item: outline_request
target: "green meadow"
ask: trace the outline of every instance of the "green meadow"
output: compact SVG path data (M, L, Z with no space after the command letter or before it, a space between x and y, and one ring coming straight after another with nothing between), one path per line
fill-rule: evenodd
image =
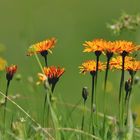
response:
M6 109L6 123L4 128L3 116L4 107L2 103L4 96L0 94L0 139L5 140L49 140L53 139L46 134L46 131L50 133L55 140L88 140L92 139L121 140L121 138L102 136L102 132L93 133L89 131L90 117L91 92L92 88L91 83L91 76L88 74L80 74L79 66L85 61L91 59L96 60L94 53L84 53L84 42L98 38L101 38L112 41L117 40L122 40L131 41L138 45L140 44L140 26L133 31L127 30L123 30L120 34L115 35L107 27L107 23L112 23L120 17L123 12L133 15L140 13L140 0L119 0L115 1L109 0L104 1L98 0L72 0L68 1L64 0L8 0L0 0L0 57L6 60L9 66L12 64L17 65L17 71L14 75L10 85L8 95L12 101L17 102L14 105L8 98ZM49 119L45 118L45 126L43 123L43 115L46 117L43 113L43 108L46 91L43 84L37 85L38 78L37 74L41 72L41 70L36 60L35 55L27 56L27 50L31 45L50 38L55 37L57 41L55 46L52 50L52 54L48 53L48 65L59 66L65 68L65 72L59 80L55 88L53 95L53 101L49 100L54 113L50 111L50 115ZM111 120L118 117L119 111L118 106L119 90L121 74L121 71L115 70L110 72L109 70L106 93L106 115L111 116ZM132 113L135 113L137 117L134 123L134 127L137 128L138 133L134 139L127 137L122 139L131 140L140 139L140 97L139 93L140 89L140 83L133 86L132 103ZM105 71L98 72L98 78L96 90L98 110L101 114L98 120L100 122L98 127L102 124L104 107L103 101L104 99L104 83ZM0 91L5 94L7 81L6 78L6 71L0 71ZM82 87L88 87L88 92L89 92L86 103L86 110L84 107L82 95ZM81 130L81 124L83 112L85 112L84 130ZM37 54L38 58L44 68L44 58L39 54ZM71 128L77 130L60 130L56 130L59 128ZM131 76L126 72L124 79L125 81ZM107 58L103 55L101 55L100 59L105 62ZM17 105L21 106L25 111L24 113ZM140 55L137 51L137 59L140 59ZM135 75L139 78L140 74L138 71ZM110 121L106 123L108 131ZM40 126L43 128L38 131L37 128ZM16 126L15 122L20 122ZM50 121L49 125L46 121ZM46 129L50 127L50 131ZM27 113L31 116L29 117L26 113ZM98 137L93 138L94 135Z

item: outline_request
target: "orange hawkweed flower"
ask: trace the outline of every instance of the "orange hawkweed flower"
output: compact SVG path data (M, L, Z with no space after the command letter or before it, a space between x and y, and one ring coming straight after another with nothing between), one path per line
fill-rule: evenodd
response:
M96 66L96 61L92 60L89 60L87 61L81 64L83 65L79 66L80 70L80 72L85 74L86 72L90 72L91 74L96 72L96 68L97 64ZM101 62L99 60L98 65L98 70L100 71L105 69L105 65Z
M102 39L95 39L92 41L84 41L86 42L82 45L86 47L85 48L83 52L95 52L96 54L96 52L100 53L98 52L102 53L104 50L104 46L106 43L106 41Z
M53 48L56 43L56 39L54 38L50 39L48 39L44 41L34 44L28 49L28 51L27 55L29 55L29 56L35 53L39 53L43 55L45 55L49 52L52 53L51 49Z
M140 61L138 61L134 60L134 61L127 62L125 65L125 70L132 71L136 72L136 71L140 70Z
M105 42L104 43L104 44L103 48L104 46L104 51L107 56L109 57L110 55L110 57L115 53L117 52L117 48L114 43L115 42L107 41Z
M136 45L132 42L128 41L124 41L118 40L120 41L115 41L114 44L117 49L117 53L121 54L122 55L126 55L135 51L138 50L138 46L137 48Z
M61 78L61 76L65 71L65 69L63 68L52 66L48 67L44 67L44 72L46 76L50 79L54 79L54 78L58 79L60 76Z
M17 65L12 65L8 67L6 67L6 77L8 81L12 80L13 76L16 72L17 70Z
M122 69L122 58L123 57L119 56L115 58L113 58L111 59L110 64L110 69L114 68L117 69ZM125 59L124 67L126 67L126 65L130 63L130 62L134 60L134 59L135 58L131 57L126 56Z
M53 93L53 91L55 86L59 79L63 74L65 71L65 69L63 68L52 66L48 67L44 67L44 74L47 76L49 84L52 85L52 89L51 89Z

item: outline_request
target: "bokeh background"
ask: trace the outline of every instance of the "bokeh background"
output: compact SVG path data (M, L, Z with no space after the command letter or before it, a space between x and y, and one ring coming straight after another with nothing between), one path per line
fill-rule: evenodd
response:
M78 66L84 61L88 59L93 59L95 58L93 54L86 54L82 52L83 48L82 44L87 40L91 40L95 38L103 38L109 40L125 39L134 41L135 43L140 44L140 28L133 32L123 32L120 36L115 36L107 29L106 24L120 17L121 13L124 11L129 14L136 14L140 12L140 0L115 0L117 1L109 0L68 0L70 1L64 0L0 0L0 46L6 48L0 55L8 61L8 64L18 64L18 70L17 75L11 84L10 91L9 90L10 95L20 94L22 96L16 102L33 114L32 115L36 118L40 118L41 114L39 113L42 108L44 100L44 91L43 86L36 86L37 74L40 70L34 56L30 57L26 56L27 49L31 44L53 37L57 39L56 47L53 50L53 54L49 54L49 65L59 65L66 68L66 72L61 78L55 89L55 95L62 99L65 103L77 103L81 98L82 87L87 86L90 93L91 89L91 78L88 74L84 75L79 74ZM108 108L108 114L113 115L117 114L118 100L118 92L120 76L120 72L110 72L109 78L107 99L108 101L107 110ZM98 102L100 111L102 111L102 104L103 86L104 72L99 74L98 83ZM133 99L133 110L139 112L140 100L139 86L135 86ZM5 72L0 72L0 89L4 92L6 87ZM17 76L21 76L21 80L18 80ZM40 57L43 65L44 60ZM129 77L126 73L126 79Z

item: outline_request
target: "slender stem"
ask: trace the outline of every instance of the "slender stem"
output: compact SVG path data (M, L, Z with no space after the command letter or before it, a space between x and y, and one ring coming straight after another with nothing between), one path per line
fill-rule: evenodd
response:
M44 57L46 68L48 66L47 57L47 55L44 55Z
M131 103L130 99L131 101L130 97L131 99L130 95L131 96L133 84L134 78L134 74L131 74L131 86L130 90L128 94L127 103L126 104L127 114L126 118L127 124L128 126L128 118L130 106L130 101Z
M119 120L122 127L123 125L124 117L123 119L124 113L124 105L123 102L124 104L123 98L124 98L122 94L122 92L124 81L124 70L125 60L125 56L122 55L122 70L120 83L119 94Z
M60 136L61 138L60 133L55 129L59 127L59 123L56 113L55 113L53 108L52 105L50 98L51 94L50 96L51 92L48 92L47 96L47 100L50 111L51 116L54 127L54 128L56 131L55 136L56 134L56 139L59 140L61 139Z
M56 82L52 84L51 91L53 93L57 82Z
M94 92L95 96L94 99L96 110L95 114L96 112L96 124L98 128L98 115L97 114L98 110L97 97L96 93L97 87L98 71L99 61L99 56L101 55L96 55L96 69L95 82L95 94Z
M83 130L84 126L85 114L85 100L84 103L84 108L83 112L82 121L81 130Z
M86 101L84 99L84 106L82 118L81 128L82 132L84 128L85 114L85 105ZM81 134L81 140L83 140L83 136Z
M42 72L44 75L44 71L41 63L36 53L35 52L35 57L37 61Z
M91 103L91 112L93 112L94 100L94 83L95 75L93 73L92 78L92 90Z
M98 71L99 59L99 55L97 55L96 58L96 70L95 83L95 89L96 91L97 81L98 75Z
M109 67L109 63L111 58L109 57L107 57L107 62L106 67L105 78L104 87L104 91L106 91L107 80L108 76Z
M95 76L96 73L92 73L91 76L92 74L92 90L91 103L91 118L90 125L88 125L92 127L92 132L94 135L94 128L93 119L93 115L94 107L93 109L94 105L94 99L95 101L94 96L94 89L95 91L94 86L95 82L94 84Z
M44 105L43 110L43 124L41 125L45 126L45 123L44 125L45 121L45 111L46 107L47 95L46 96L47 92L45 95Z
M105 131L106 117L106 92L107 80L108 76L109 64L111 57L107 57L106 70L105 75L104 88L104 95L103 99L104 103L103 101L103 109L104 107L103 111L104 109L104 113L103 126L103 137L105 140Z
M10 80L7 80L7 81L6 94L5 95L6 97L5 98L4 111L4 130L5 128L5 124L6 116L6 112L7 100L8 92L10 84Z

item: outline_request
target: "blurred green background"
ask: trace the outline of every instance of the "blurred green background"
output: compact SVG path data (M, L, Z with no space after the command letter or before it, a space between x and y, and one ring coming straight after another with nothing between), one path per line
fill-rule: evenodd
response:
M55 89L55 95L60 96L65 102L74 103L78 102L81 98L82 87L86 86L91 90L91 78L88 74L84 76L79 73L78 66L85 60L95 58L93 54L88 54L82 53L83 49L82 43L87 40L91 40L95 38L103 38L109 40L124 39L133 41L138 44L140 44L140 27L134 32L125 32L118 36L113 36L110 31L106 28L106 24L119 17L123 11L129 14L136 14L140 12L140 0L115 0L117 1L109 0L71 0L70 1L64 0L0 0L0 42L1 46L5 46L6 50L0 54L4 58L8 61L8 64L18 64L18 70L17 75L21 73L21 80L19 81L15 78L11 85L9 94L13 95L16 94L20 94L21 98L17 100L17 102L36 117L41 117L39 113L42 108L44 100L44 91L43 86L36 86L35 83L37 80L37 74L40 70L34 56L30 57L26 56L27 49L31 44L53 37L57 38L57 42L56 46L53 50L53 55L49 54L49 65L59 65L66 68L66 72L61 78ZM118 89L120 77L120 72L110 72L109 80L108 109L108 113L116 113L118 105ZM98 81L98 87L99 105L101 111L102 109L102 97L104 73L103 71L99 76ZM133 90L135 95L133 100L136 104L132 108L139 110L138 106L140 97L139 92L139 88L138 86ZM5 72L1 72L0 77L0 89L4 92L6 87ZM43 59L40 57L43 65L44 63ZM126 79L129 77L126 74Z

